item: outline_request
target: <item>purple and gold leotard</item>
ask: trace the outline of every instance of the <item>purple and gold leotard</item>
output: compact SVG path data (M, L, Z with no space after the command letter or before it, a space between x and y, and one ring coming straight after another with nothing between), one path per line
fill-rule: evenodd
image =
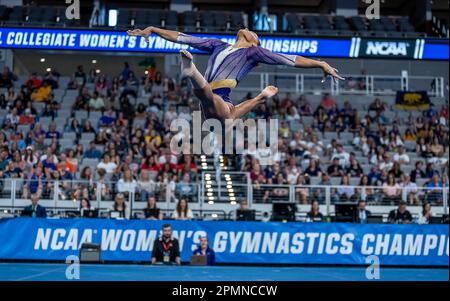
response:
M192 47L211 54L204 77L211 86L214 93L222 97L223 101L231 102L229 95L232 88L236 87L243 78L259 63L274 65L282 65L295 66L295 55L288 55L272 52L264 48L257 46L253 46L246 48L235 48L231 45L219 39L209 38L201 38L179 33L177 41L182 44L186 44Z

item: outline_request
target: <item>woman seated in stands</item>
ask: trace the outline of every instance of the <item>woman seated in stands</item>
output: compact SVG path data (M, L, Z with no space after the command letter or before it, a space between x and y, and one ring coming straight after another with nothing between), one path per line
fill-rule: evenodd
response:
M393 173L389 173L387 179L387 180L383 185L383 202L385 202L393 204L399 201L400 200L401 190L399 185L396 181L395 179L395 175Z
M407 128L403 137L403 140L406 141L412 142L417 140L417 136L413 133L411 129Z
M310 222L323 221L323 215L319 210L319 203L317 200L313 200L311 203L311 208L306 217L306 222Z
M172 216L174 219L179 220L190 220L194 217L192 212L189 208L188 203L186 199L183 198L178 201L176 208L173 213Z
M144 201L148 199L150 195L155 193L156 188L156 184L151 178L150 180L149 171L147 170L141 170L140 178L139 179L137 183L137 189L139 193L141 202L142 201Z
M423 211L419 212L419 216L417 222L419 224L429 224L432 216L433 216L432 212L431 211L431 204L427 202L425 202L422 206L422 210Z
M146 219L151 220L162 220L163 218L163 214L159 208L157 206L156 199L154 195L148 195L147 200L147 206L144 210L144 214Z
M353 196L355 196L355 190L354 188L350 186L349 178L346 174L341 177L341 181L340 185L337 189L337 194L338 194L341 201L350 201Z
M130 218L130 211L127 205L126 206L125 198L124 194L120 193L119 192L116 196L115 201L113 205L112 211L116 213L114 214L117 214L119 218L128 219Z
M297 179L295 191L296 195L297 193L296 199L302 204L308 204L309 192L310 178L303 175L299 175Z
M360 179L360 181L357 188L356 187L356 192L359 196L360 199L365 201L370 202L376 201L374 188L367 186L371 186L369 182L369 179L367 175L362 175Z
M403 171L401 170L401 166L399 162L394 162L393 165L392 169L388 172L392 174L393 174L395 178L399 178L403 175Z

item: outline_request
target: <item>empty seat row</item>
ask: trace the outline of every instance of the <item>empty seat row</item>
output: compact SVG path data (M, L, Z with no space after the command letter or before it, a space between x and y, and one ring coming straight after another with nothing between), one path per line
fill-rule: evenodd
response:
M356 31L361 33L366 32L384 33L388 34L411 33L415 33L415 28L411 24L408 17L382 17L379 19L368 20L360 16L355 16L348 18L341 16L334 17L323 15L311 15L301 16L294 13L287 13L285 17L287 22L287 31L295 32L308 31L334 31L347 32Z

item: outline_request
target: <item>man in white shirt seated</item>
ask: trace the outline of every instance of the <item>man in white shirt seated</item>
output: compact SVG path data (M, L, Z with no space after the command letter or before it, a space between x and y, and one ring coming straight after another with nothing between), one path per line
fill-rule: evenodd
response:
M405 165L410 163L410 159L409 155L405 152L405 147L402 145L398 147L398 151L393 156L393 161L401 164L405 164Z
M379 165L379 166L380 171L388 171L388 172L392 169L393 165L393 163L390 159L390 156L388 154L384 154L383 159L383 160Z
M350 154L344 150L343 146L340 144L338 144L337 147L337 151L336 153L332 155L331 160L333 160L336 158L340 159L339 160L339 164L341 165L341 167L345 169L346 168L350 165Z
M117 164L113 162L110 161L110 157L107 153L103 156L103 160L97 165L97 169L103 168L101 169L103 169L109 174L113 173L116 168L117 168Z
M443 166L448 163L448 159L444 154L444 152L440 152L435 156L434 156L426 161L429 163L433 163L436 166Z
M406 201L409 194L412 193L416 194L418 190L418 185L417 187L416 183L410 181L410 175L406 173L405 172L402 176L402 181L400 184L402 191L402 200Z

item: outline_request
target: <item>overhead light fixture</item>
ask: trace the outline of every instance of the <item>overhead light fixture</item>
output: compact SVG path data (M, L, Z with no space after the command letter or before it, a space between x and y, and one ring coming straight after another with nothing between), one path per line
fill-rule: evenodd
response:
M98 74L102 71L100 69L96 69L96 73Z
M47 60L44 58L40 58L40 62L45 62Z
M51 68L49 66L47 69L46 67L46 72L51 72Z
M97 60L93 59L92 62L92 64L96 64L97 62Z

